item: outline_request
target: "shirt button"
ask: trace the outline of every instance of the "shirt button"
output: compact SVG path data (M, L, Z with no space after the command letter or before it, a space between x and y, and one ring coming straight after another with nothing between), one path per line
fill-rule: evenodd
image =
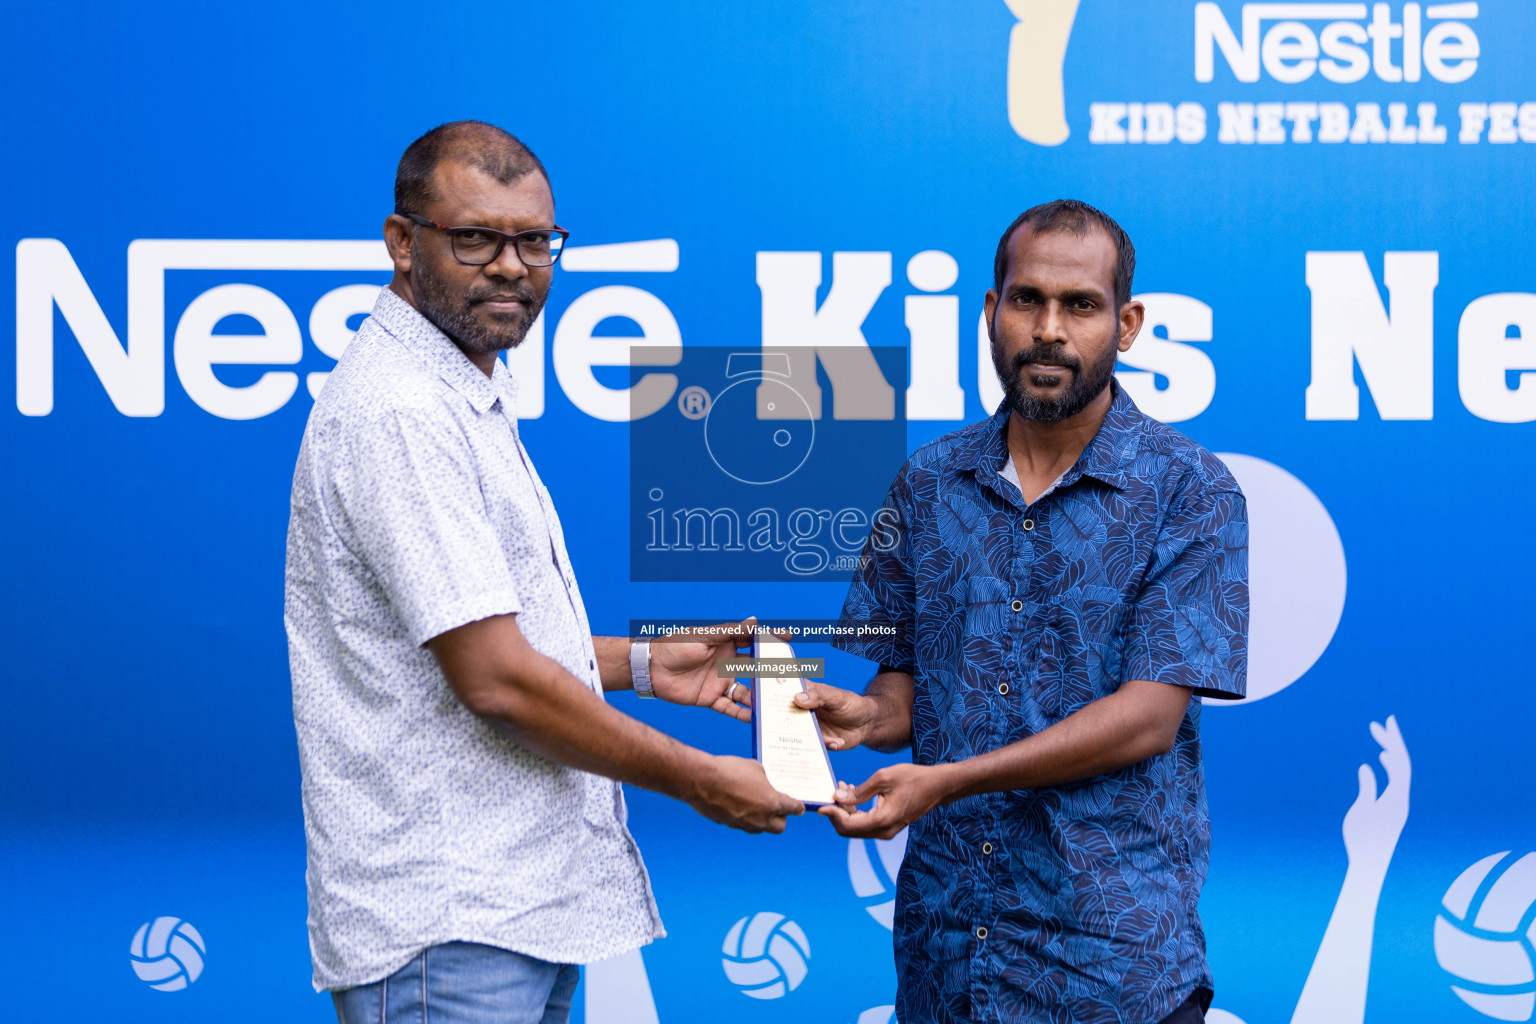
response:
M981 926L976 929L975 933L978 939L985 940L989 934L988 930L985 926Z
M1025 519L1022 524L1024 531L1033 531L1035 524L1033 519Z
M1023 602L1016 598L1011 604L1011 609L1015 612L1020 612L1023 608Z
M984 842L981 848L981 852L985 855L990 855L993 850L993 845L989 842Z
M999 685L998 689L999 695L1005 695L1009 693L1010 689L1009 684L1005 682Z

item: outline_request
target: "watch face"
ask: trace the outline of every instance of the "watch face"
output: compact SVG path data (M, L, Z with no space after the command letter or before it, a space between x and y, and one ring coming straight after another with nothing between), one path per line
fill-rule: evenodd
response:
M704 424L704 442L713 461L725 474L743 483L765 485L786 480L808 460L815 438L815 422L809 404L791 385L771 377L750 377L731 384L715 397Z

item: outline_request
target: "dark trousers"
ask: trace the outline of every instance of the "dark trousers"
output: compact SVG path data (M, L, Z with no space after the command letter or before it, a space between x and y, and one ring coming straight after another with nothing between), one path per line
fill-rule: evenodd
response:
M1201 999L1203 991L1198 990L1181 1005L1163 1020L1159 1024L1203 1024L1205 1019Z

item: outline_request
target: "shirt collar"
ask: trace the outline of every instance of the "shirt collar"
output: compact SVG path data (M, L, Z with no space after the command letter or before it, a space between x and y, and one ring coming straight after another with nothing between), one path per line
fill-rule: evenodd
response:
M1141 435L1141 413L1125 390L1113 378L1110 385L1112 392L1111 404L1098 431L1072 468L1062 476L1057 486L1065 488L1085 475L1118 489L1124 489L1127 484L1126 473L1134 459ZM953 463L957 469L987 472L995 477L1009 456L1006 435L1011 408L1005 398L991 418L976 431L971 433L957 446L953 454Z
M381 291L371 315L390 334L412 351L451 388L467 400L477 413L483 414L494 406L498 399L506 398L506 408L512 409L517 390L516 383L500 359L495 360L492 377L488 377L460 350L458 346L420 312L386 286Z

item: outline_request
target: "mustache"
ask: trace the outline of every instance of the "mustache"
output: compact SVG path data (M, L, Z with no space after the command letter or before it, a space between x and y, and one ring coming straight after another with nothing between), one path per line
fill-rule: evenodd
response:
M1027 364L1033 363L1042 365L1055 366L1070 370L1076 373L1081 371L1081 361L1045 348L1037 347L1022 351L1016 354L1012 362L1012 368L1015 374L1020 373Z
M499 288L475 292L466 296L466 304L471 305L493 300L500 301L515 300L530 308L535 304L536 294L531 289Z

